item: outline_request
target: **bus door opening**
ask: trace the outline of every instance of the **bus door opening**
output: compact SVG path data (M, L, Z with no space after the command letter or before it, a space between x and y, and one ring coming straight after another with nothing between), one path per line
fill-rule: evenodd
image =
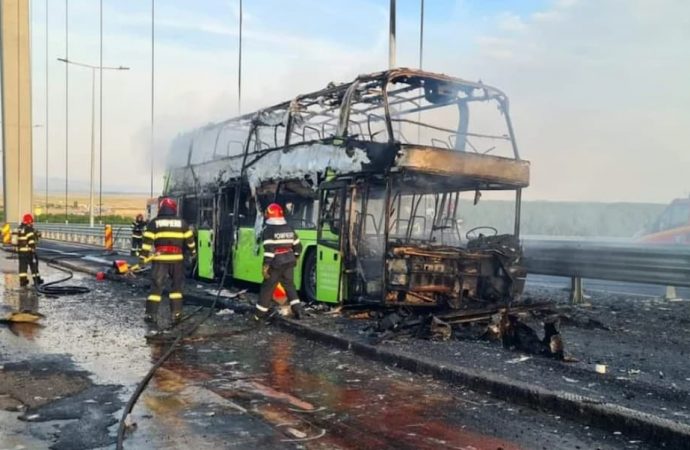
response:
M342 253L341 249L345 218L345 184L334 184L328 187L321 189L317 241L316 293L317 300L324 302L336 303L341 301L341 291Z

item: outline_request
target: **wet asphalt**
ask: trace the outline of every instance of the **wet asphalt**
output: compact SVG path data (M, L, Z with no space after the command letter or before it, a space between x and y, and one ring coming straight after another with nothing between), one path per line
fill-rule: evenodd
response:
M214 314L192 336L183 340L180 347L158 372L134 409L125 449L170 448L212 448L415 449L420 448L529 449L654 448L610 430L600 430L554 416L502 402L488 396L380 364L287 334L272 326L257 327L241 314ZM166 344L148 344L144 338L147 330L142 321L144 290L124 283L96 282L92 277L76 274L74 282L93 289L88 295L47 298L18 288L16 261L6 259L4 253L0 255L0 309L5 312L20 309L34 309L46 316L39 325L18 324L0 326L0 449L29 448L113 448L115 431L123 406L136 385L166 348ZM59 274L44 267L44 278L50 280ZM188 320L190 327L201 315Z

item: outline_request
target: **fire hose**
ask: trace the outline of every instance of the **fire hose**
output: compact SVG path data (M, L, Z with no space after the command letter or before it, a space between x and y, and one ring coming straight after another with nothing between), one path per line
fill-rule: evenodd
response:
M40 293L51 296L75 295L84 294L90 292L90 289L84 286L68 285L57 286L72 279L74 275L73 271L66 269L54 263L60 259L80 258L84 255L73 254L71 255L61 255L46 261L47 266L58 270L68 275L63 278L36 286L35 289ZM33 255L38 265L38 257L35 252Z
M118 426L116 450L124 450L123 444L126 430L126 420L129 415L158 368L161 367L177 348L182 339L194 333L212 314L219 299L227 276L231 253L228 253L216 295L206 315L188 329L180 333L173 341L165 352L149 370L136 387L125 407ZM190 318L201 311L204 307L200 307L182 319L181 322Z

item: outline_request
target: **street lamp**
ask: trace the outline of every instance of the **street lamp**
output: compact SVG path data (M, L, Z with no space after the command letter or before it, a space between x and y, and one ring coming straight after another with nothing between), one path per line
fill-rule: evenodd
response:
M95 161L95 78L96 70L113 70L120 71L129 70L129 67L120 66L118 67L113 67L97 66L78 62L62 58L56 58L61 62L91 69L92 75L92 103L91 126L91 146L90 169L90 189L89 212L89 219L90 227L94 227L94 183Z

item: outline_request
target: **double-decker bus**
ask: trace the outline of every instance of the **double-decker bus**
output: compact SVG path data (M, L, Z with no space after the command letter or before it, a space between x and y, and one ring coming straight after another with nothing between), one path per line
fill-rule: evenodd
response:
M463 307L484 303L515 300L523 291L525 272L520 263L519 227L522 189L529 185L529 162L520 159L505 93L488 85L434 73L400 68L361 76L349 83L337 84L249 114L179 135L172 143L164 194L178 199L182 216L197 227L199 243L198 277L217 278L227 259L233 279L261 283L262 250L258 239L263 223L262 210L273 201L284 206L287 221L296 229L304 248L295 271L295 281L307 300L334 303L373 302L391 305ZM463 231L461 218L472 214L472 209L488 191L501 191L514 201L514 228L501 233L491 225Z

